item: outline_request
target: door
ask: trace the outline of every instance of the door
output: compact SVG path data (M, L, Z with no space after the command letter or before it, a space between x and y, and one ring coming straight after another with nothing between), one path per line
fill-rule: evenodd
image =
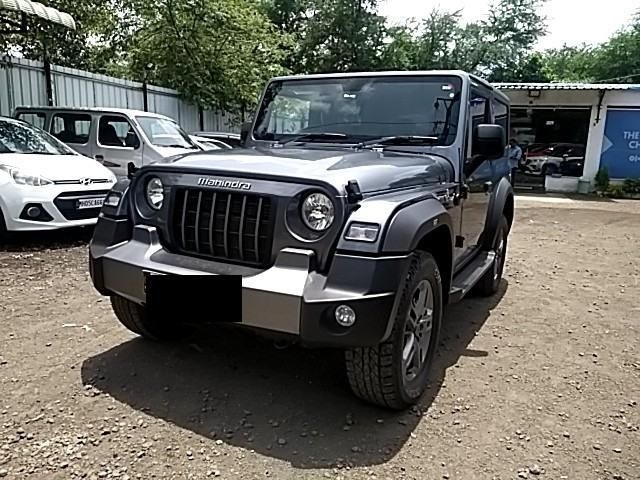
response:
M129 163L133 163L137 167L142 166L142 143L131 123L125 116L114 114L100 114L98 120L98 127L96 143L93 153L95 158L105 166L113 171L116 176L123 177L127 175L127 167Z
M89 157L93 154L90 142L90 137L92 122L92 118L89 113L75 112L54 112L51 118L49 130L52 135L78 152Z
M463 252L461 259L467 256L479 245L480 237L484 229L491 196L494 186L494 166L492 162L478 155L474 148L473 133L475 126L484 123L491 123L490 106L490 98L489 94L472 88L468 137L462 175L463 183L462 187L464 192L463 196L461 230Z

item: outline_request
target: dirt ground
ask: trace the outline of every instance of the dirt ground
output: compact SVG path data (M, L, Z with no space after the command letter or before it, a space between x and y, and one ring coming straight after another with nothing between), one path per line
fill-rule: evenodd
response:
M271 344L238 331L213 331L176 345L154 345L135 338L117 323L107 302L91 288L87 267L87 232L21 236L0 249L0 477L11 479L206 479L518 479L640 479L640 202L568 201L560 203L519 198L502 290L493 299L470 299L449 308L431 387L418 409L395 414L362 404L349 393L337 352L274 349Z

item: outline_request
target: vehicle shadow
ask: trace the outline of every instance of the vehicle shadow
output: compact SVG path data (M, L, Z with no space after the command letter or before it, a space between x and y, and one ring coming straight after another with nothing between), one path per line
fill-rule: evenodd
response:
M408 440L421 418L440 391L447 372L462 356L486 357L490 352L469 350L468 346L508 289L504 279L499 292L491 298L470 298L448 308L441 343L428 389L418 407L404 412L394 412L368 405L351 395L343 370L341 352L335 350L275 349L271 343L240 330L218 328L205 340L203 335L180 344L162 345L136 339L124 343L84 361L81 370L83 385L90 385L139 411L200 435L213 448L221 442L287 461L298 468L327 468L339 466L369 466L383 463L394 457Z
M50 231L24 232L9 232L4 238L0 239L0 252L29 252L33 251L67 249L67 248L87 245L92 237L93 231L93 227L75 227L65 229Z

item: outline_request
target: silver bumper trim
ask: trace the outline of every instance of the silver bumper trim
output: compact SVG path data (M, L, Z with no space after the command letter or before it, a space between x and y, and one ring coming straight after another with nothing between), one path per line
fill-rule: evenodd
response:
M300 320L305 288L311 280L310 269L314 252L307 250L288 248L280 252L273 267L251 276L245 276L242 280L242 324L296 335L300 333ZM151 257L162 249L156 229L148 226L135 226L132 241L106 249L103 255L104 280L106 288L139 304L144 304L146 298L145 291L145 275L152 274L197 275L213 275L215 274L154 261Z

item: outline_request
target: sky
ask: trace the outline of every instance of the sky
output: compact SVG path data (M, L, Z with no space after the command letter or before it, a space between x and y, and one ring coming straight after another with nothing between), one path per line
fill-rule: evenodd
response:
M547 35L539 41L535 49L541 49L561 47L563 44L576 45L583 43L600 43L629 21L634 11L640 10L640 0L607 0L602 2L594 0L547 0L543 13L547 18ZM464 21L474 21L483 17L487 14L491 0L380 0L380 12L394 22L400 22L407 18L425 16L435 7L448 11L462 9L462 17Z

